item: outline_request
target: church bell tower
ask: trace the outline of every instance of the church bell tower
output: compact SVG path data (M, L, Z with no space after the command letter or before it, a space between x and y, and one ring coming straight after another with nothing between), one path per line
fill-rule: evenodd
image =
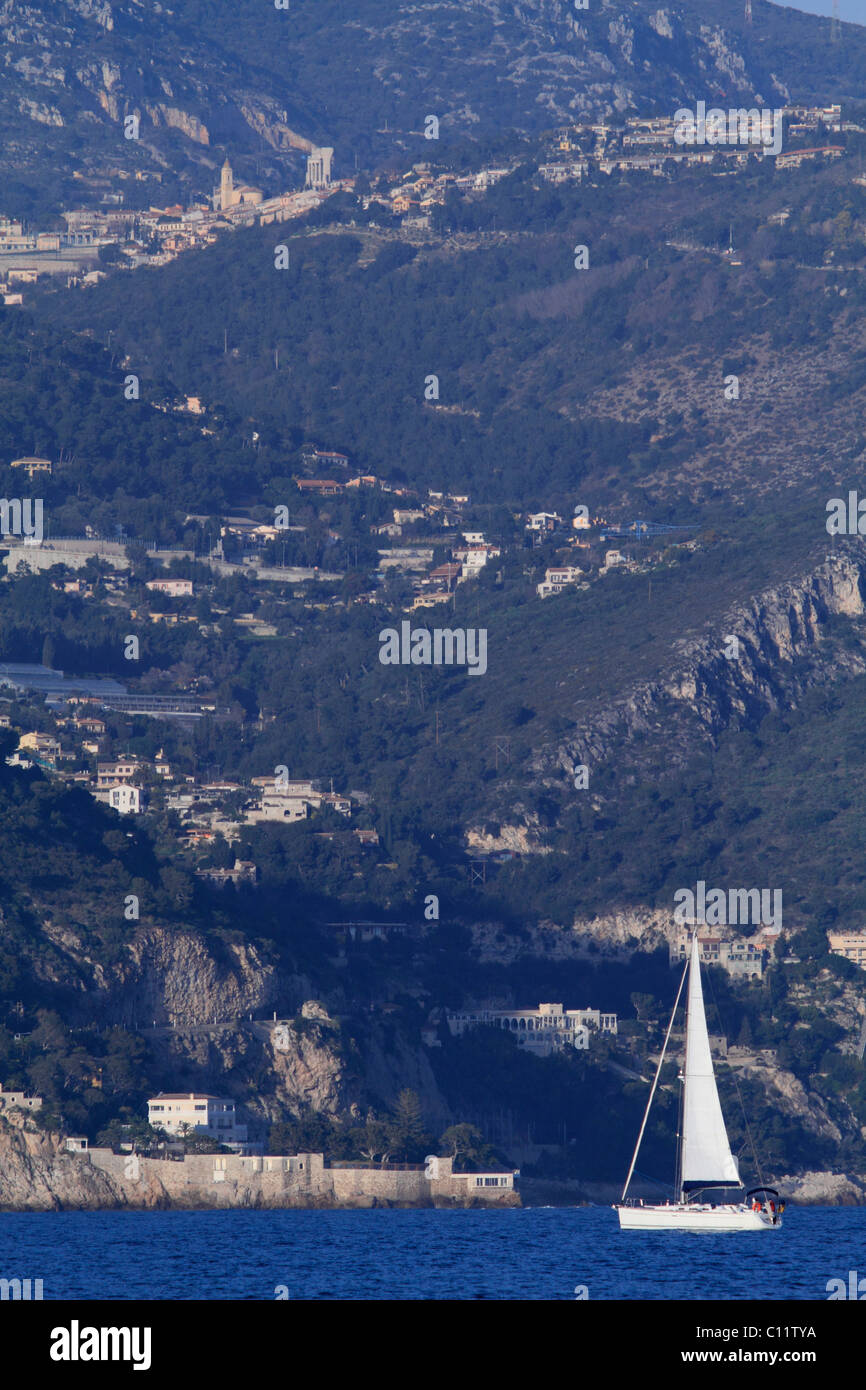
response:
M233 202L233 175L231 166L227 156L221 171L220 186L220 209L225 210L231 207Z

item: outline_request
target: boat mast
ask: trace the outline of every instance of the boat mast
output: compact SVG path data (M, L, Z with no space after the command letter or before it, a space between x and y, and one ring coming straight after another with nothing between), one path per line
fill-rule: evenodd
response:
M678 1078L680 1082L678 1112L676 1158L675 1190L679 1195L680 1204L684 1201L684 1194L682 1186L683 1130L684 1116L684 1105L685 1083L684 1074L681 1070ZM686 1032L688 1026L686 1022Z
M689 967L689 959L687 955L686 962L661 1052L634 1152L622 1194L621 1201L625 1201L635 1166L662 1068L671 1034L683 987Z
M683 1150L685 1107L685 1075L689 1028L689 1011L687 1006L683 1040L683 1061L679 1076L679 1096L676 1153L676 1170L675 1189L680 1205L686 1200L683 1185ZM688 955L691 962L697 935L697 924L694 925L694 938L689 942ZM697 962L692 962L699 971L699 955Z

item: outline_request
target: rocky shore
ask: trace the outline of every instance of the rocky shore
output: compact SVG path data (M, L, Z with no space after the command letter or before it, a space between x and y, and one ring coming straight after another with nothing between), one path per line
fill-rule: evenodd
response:
M377 1166L373 1165L325 1164L322 1154L308 1153L289 1156L188 1155L181 1161L113 1153L109 1148L69 1153L61 1136L40 1132L30 1119L18 1117L0 1121L0 1211L135 1209L317 1208L510 1207L522 1205L511 1172L480 1175L454 1172L452 1158L433 1158L424 1165Z
M63 1138L39 1130L24 1118L0 1121L0 1211L92 1210L118 1208L158 1209L259 1208L346 1208L444 1206L555 1206L608 1205L620 1200L620 1182L600 1183L522 1178L517 1192L513 1187L475 1195L466 1175L451 1174L448 1160L437 1178L431 1180L423 1172L403 1173L380 1170L318 1169L313 1154L313 1176L300 1182L285 1170L231 1174L240 1161L232 1157L225 1181L213 1181L213 1156L199 1156L182 1164L107 1155L108 1151L94 1151L94 1155L66 1153ZM792 1205L866 1206L866 1174L812 1171L774 1178L773 1183ZM658 1192L635 1188L633 1195L652 1199Z
M851 1174L813 1171L798 1175L786 1175L768 1180L791 1205L848 1206L866 1205L866 1174ZM543 1179L521 1178L520 1189L523 1206L612 1205L621 1199L622 1183L585 1183L578 1180L562 1181ZM658 1190L634 1184L629 1195L653 1201L665 1200Z

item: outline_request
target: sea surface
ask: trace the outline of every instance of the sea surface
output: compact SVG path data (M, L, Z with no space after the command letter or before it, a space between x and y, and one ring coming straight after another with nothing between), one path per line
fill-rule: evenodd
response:
M479 1210L247 1211L186 1212L0 1213L0 1278L43 1279L43 1299L124 1300L370 1300L568 1300L580 1297L592 1300L827 1300L827 1281L858 1271L866 1295L866 1208L789 1208L780 1231L721 1234L620 1232L615 1211L602 1207Z

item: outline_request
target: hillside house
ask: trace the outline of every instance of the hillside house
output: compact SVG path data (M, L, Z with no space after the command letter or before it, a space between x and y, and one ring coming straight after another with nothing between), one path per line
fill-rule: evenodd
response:
M326 468L347 468L349 463L349 457L341 452L315 449L310 453L304 455L305 461L309 460L314 466Z
M243 820L250 825L265 822L291 823L309 817L310 804L306 799L289 797L272 793L263 795L258 803L243 811Z
M562 566L560 567L550 567L545 570L545 580L537 584L536 589L539 596L545 598L551 595L560 593L568 586L576 583L582 576L584 572L579 566Z
M31 479L37 473L45 473L51 476L52 470L52 462L48 459L36 456L25 456L12 460L9 465L12 468L23 468ZM10 272L10 281L13 277Z
M74 717L73 722L73 726L76 732L101 736L105 735L106 727L105 721L97 717L87 714L77 713Z
M40 760L54 762L61 756L61 745L58 739L49 733L33 731L22 734L19 739L19 748L30 752Z
M462 546L453 548L453 557L461 563L461 579L465 580L477 576L490 559L497 558L501 555L500 547L487 543Z
M297 484L298 489L303 493L325 496L336 496L343 491L343 485L332 479L298 479Z
M111 762L101 762L97 764L97 789L105 789L123 783L129 782L133 776L143 768L144 764L136 756L131 756Z
M6 1090L0 1085L0 1115L6 1109L19 1109L32 1112L41 1108L43 1103L42 1097L36 1096L28 1096L24 1091Z
M160 578L147 581L146 588L151 591L160 592L173 597L187 597L193 595L193 580L178 578Z
M739 937L723 937L718 930L698 932L701 963L718 965L731 976L759 981L763 976L765 947L763 941L754 941ZM672 966L684 965L691 941L691 930L683 927L669 947L669 958Z
M526 524L526 529L538 533L548 533L553 531L562 524L562 518L556 513L539 512L539 513L529 515Z
M235 885L242 883L255 883L257 874L255 862L235 859L233 868L208 868L196 869L197 876L219 887L223 887L230 882Z
M827 932L830 952L851 961L861 969L866 969L866 933L860 932Z
M94 797L120 814L138 814L142 811L144 803L144 796L141 788L125 783L121 783L93 793Z

